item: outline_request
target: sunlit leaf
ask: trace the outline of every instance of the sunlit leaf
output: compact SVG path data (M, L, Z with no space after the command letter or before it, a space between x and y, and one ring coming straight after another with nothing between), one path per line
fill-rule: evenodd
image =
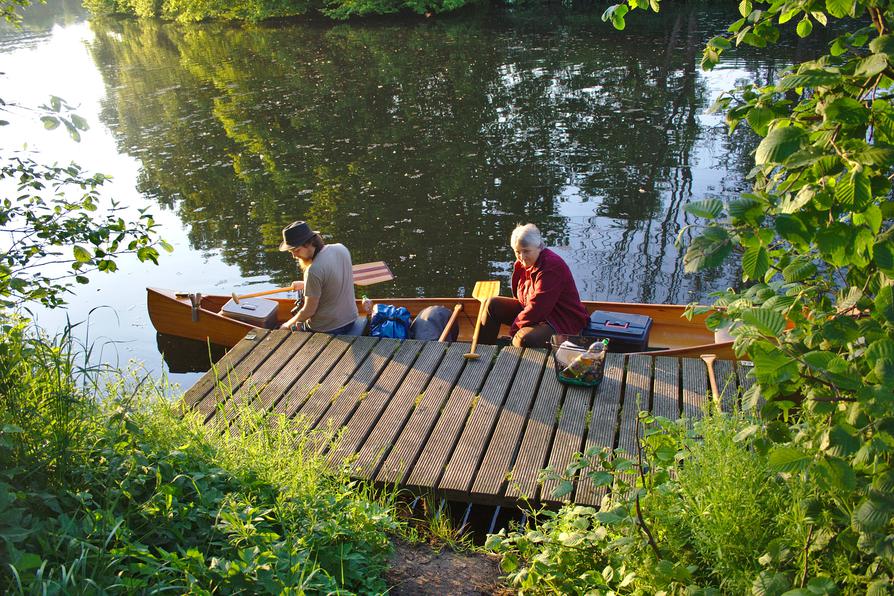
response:
M706 229L702 235L694 239L684 255L684 268L686 272L693 272L720 265L732 249L731 239L725 229L713 226Z
M89 262L92 258L90 252L78 245L75 245L73 248L74 257L78 262L85 263Z
M840 73L817 69L813 69L798 73L788 75L782 78L778 86L781 91L805 87L814 87L833 84L840 80Z
M802 128L794 126L773 129L768 133L767 137L762 140L756 151L755 160L758 165L770 163L781 163L788 157L800 148L806 136L805 132Z
M837 18L841 18L847 16L855 0L825 0L826 9L828 13Z
M42 116L40 119L43 124L45 129L50 130L54 129L58 127L60 123L58 119L54 117L50 116Z
M798 36L803 38L808 36L811 34L813 27L812 23L806 14L803 19L797 24L796 31Z
M770 309L762 308L757 309L750 309L745 311L742 316L744 321L758 328L759 331L765 335L774 337L779 335L784 330L786 323L785 318L780 313Z
M742 269L749 280L761 280L769 267L769 256L764 246L754 246L747 249L742 258Z
M800 450L794 447L786 446L776 446L769 453L769 463L770 467L776 470L784 472L799 472L805 470L809 465L812 460L811 455Z
M869 110L863 103L848 97L839 97L828 104L825 108L824 115L826 120L830 122L843 124L847 126L858 126L867 124L869 114Z
M718 199L707 199L705 200L688 202L684 208L685 211L697 217L708 219L715 219L720 216L723 210L723 203Z
M882 72L887 68L888 64L887 56L884 54L872 54L860 61L855 71L855 76L868 78L873 77Z

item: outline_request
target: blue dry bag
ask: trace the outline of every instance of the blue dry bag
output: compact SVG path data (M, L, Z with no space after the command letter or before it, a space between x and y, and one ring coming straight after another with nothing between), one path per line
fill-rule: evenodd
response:
M409 311L404 307L397 307L390 305L376 304L373 309L372 313L370 335L374 337L401 339L407 339L409 335L410 317Z

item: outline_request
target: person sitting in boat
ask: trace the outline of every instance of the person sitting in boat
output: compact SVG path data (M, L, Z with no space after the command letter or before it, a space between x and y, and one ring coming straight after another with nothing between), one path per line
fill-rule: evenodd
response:
M293 282L292 286L295 291L304 291L304 301L301 309L280 327L284 329L313 331L334 334L346 334L352 329L358 316L355 300L351 257L347 248L340 243L326 244L318 232L312 230L305 221L295 221L282 230L283 241L279 247L280 251L288 251L298 263L303 274L303 280Z
M512 277L511 287L513 298L497 296L487 301L479 335L481 343L495 343L501 324L509 324L512 344L518 347L547 347L553 333L578 335L588 320L588 313L581 301L570 269L561 257L545 246L539 229L534 224L518 225L511 235L510 244L516 256Z

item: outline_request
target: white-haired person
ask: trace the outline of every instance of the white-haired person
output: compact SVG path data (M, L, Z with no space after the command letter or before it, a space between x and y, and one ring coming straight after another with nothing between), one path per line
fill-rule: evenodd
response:
M520 347L547 347L552 334L578 335L588 321L588 314L580 299L571 271L561 257L545 246L539 229L533 224L518 225L511 234L510 244L516 256L511 283L512 297L496 296L487 301L479 335L480 343L495 344L501 324L509 325L512 338L512 345Z
M288 251L297 262L303 274L303 280L293 282L292 286L295 291L304 291L303 307L280 327L284 329L324 332L337 335L350 333L358 316L355 299L351 255L343 244L326 244L318 232L312 230L305 221L296 221L285 227L282 232L283 240L279 248L283 251Z

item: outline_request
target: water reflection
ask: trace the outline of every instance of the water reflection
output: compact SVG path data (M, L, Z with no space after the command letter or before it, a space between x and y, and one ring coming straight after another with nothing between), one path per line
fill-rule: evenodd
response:
M351 248L357 261L384 259L391 263L398 279L387 291L395 295L455 295L478 279L506 275L510 258L506 240L515 223L534 220L572 263L586 297L663 302L687 301L734 278L683 277L681 255L672 242L686 221L681 206L697 194L692 181L697 174L717 187L724 178L739 175L732 163L698 154L700 144L724 141L698 117L710 101L703 76L696 70L707 18L724 18L687 8L642 21L624 33L610 30L593 14L529 17L503 13L435 20L342 25L289 22L247 28L216 24L194 27L122 20L93 25L97 36L91 47L110 91L102 114L124 150L142 161L141 192L176 212L191 226L190 241L201 250L217 249L247 277L266 275L278 284L293 278L292 263L272 251L280 226L300 216Z

